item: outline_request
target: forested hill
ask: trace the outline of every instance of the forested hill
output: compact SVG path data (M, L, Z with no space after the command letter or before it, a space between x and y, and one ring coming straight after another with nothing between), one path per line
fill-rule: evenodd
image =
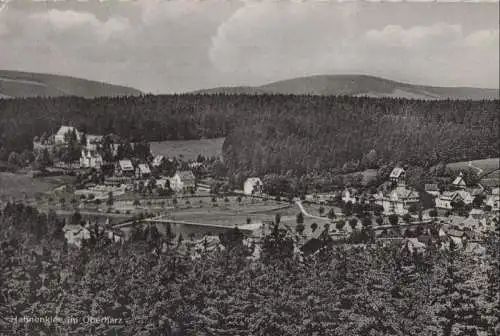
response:
M0 70L0 97L6 98L11 97L35 97L40 96L45 97L68 96L77 96L91 98L91 97L108 96L140 95L140 91L132 88L66 76L25 72Z
M0 100L0 145L6 153L30 148L34 136L56 131L62 123L72 124L89 133L100 134L115 133L133 140L146 140L150 141L226 137L223 154L231 174L239 173L244 174L289 173L300 175L306 172L346 167L353 169L375 166L390 162L402 162L423 167L437 163L497 157L499 144L498 123L499 100L468 101L452 100L416 100L341 96L233 95L145 95L147 96L86 99L74 97L16 99Z
M410 84L398 82L378 77L362 75L321 75L315 76L303 77L280 81L260 86L252 87L248 86L230 87L223 87L199 91L199 93L217 94L215 93L238 94L290 94L301 95L305 94L320 95L344 95L378 97L391 97L415 99L499 99L499 89L490 89L467 87L438 87Z

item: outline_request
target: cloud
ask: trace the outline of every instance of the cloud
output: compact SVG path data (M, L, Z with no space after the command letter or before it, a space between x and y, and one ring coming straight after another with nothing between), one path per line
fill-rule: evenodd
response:
M498 30L465 30L463 22L434 22L424 25L387 24L388 16L378 20L370 20L371 11L353 4L306 4L302 3L274 4L250 3L238 10L227 20L221 24L213 37L209 55L214 67L225 73L245 78L255 84L279 79L314 74L359 73L378 75L397 80L436 85L475 85L498 86L498 65L492 62L498 59Z
M402 80L438 85L469 85L498 86L498 6L481 7L456 4L418 4L418 9L412 4L369 4L361 2L269 1L251 1L141 0L137 1L69 1L51 2L13 1L0 12L0 64L3 68L64 74L134 86L150 92L176 92L223 85L256 85L281 79L312 74L339 73L364 73Z
M94 14L87 12L79 12L71 10L63 10L52 9L45 12L32 14L26 19L34 26L39 27L42 25L50 25L50 34L63 34L72 31L79 35L82 31L97 38L101 41L105 41L109 38L124 32L131 28L129 21L125 18L110 18L104 21L99 20Z
M463 42L463 45L469 47L486 47L498 48L499 44L499 29L494 30L482 30L476 31L466 36Z
M398 25L388 25L380 30L370 30L365 33L366 42L378 45L382 45L390 47L421 48L430 45L440 45L452 43L462 36L462 27L457 24L452 25L450 24L439 23L429 26L417 26L406 29Z
M335 62L339 55L339 50L355 29L352 24L353 20L348 19L356 12L357 3L346 3L340 4L333 8L327 3L311 3L307 5L301 3L281 2L279 3L248 3L237 11L227 20L221 24L212 39L212 43L209 53L210 58L215 67L224 72L243 72L250 75L260 74L266 77L281 77L286 76L292 72L308 72L322 69L328 63Z

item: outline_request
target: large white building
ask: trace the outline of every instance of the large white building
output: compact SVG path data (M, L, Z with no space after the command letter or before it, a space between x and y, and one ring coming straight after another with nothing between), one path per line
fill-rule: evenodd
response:
M402 215L406 214L411 206L419 203L419 193L416 191L402 186L398 186L387 194L380 192L374 196L376 204L382 205L385 214L393 214Z
M175 192L187 191L194 190L196 186L196 179L194 175L191 171L178 171L174 176L169 178L170 188L172 190Z

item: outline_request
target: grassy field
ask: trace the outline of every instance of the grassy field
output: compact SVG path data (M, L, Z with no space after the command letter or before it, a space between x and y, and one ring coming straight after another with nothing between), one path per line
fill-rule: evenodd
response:
M474 167L481 169L484 173L492 171L499 168L500 165L499 158L493 158L489 159L483 159L479 160L469 161L456 162L447 164L447 167L453 169L465 169L469 167L470 167L469 164L473 166Z
M155 154L159 154L170 157L175 157L187 160L194 160L200 154L206 157L210 157L215 156L220 157L222 154L222 146L225 138L218 138L214 139L209 139L178 141L173 141L151 142L151 151Z
M276 213L280 213L283 217L290 215L290 209L277 209L283 205L275 204L267 204L263 202L254 204L226 204L220 203L216 206L210 203L206 202L202 204L193 203L190 209L184 206L172 210L168 212L167 217L180 221L210 224L225 225L231 226L237 224L239 225L246 224L247 218L251 219L253 223L257 222L274 220ZM297 208L294 212L298 212Z
M29 199L34 198L52 190L57 187L66 184L71 184L75 178L67 176L56 177L34 178L24 174L17 174L4 172L0 172L0 199L8 200L11 197L17 200L27 198Z

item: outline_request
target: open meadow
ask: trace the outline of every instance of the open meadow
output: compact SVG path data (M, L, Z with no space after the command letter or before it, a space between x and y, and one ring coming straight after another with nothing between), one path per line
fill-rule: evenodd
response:
M446 166L451 169L465 169L469 167L473 167L479 169L483 171L483 173L487 173L495 170L500 168L500 158L488 158L490 159L485 159L469 161L465 161L450 163Z
M42 194L50 191L57 187L65 184L71 182L72 177L56 177L34 178L24 174L18 174L6 172L0 172L0 197L2 198L11 197L15 199L28 198L33 198Z

